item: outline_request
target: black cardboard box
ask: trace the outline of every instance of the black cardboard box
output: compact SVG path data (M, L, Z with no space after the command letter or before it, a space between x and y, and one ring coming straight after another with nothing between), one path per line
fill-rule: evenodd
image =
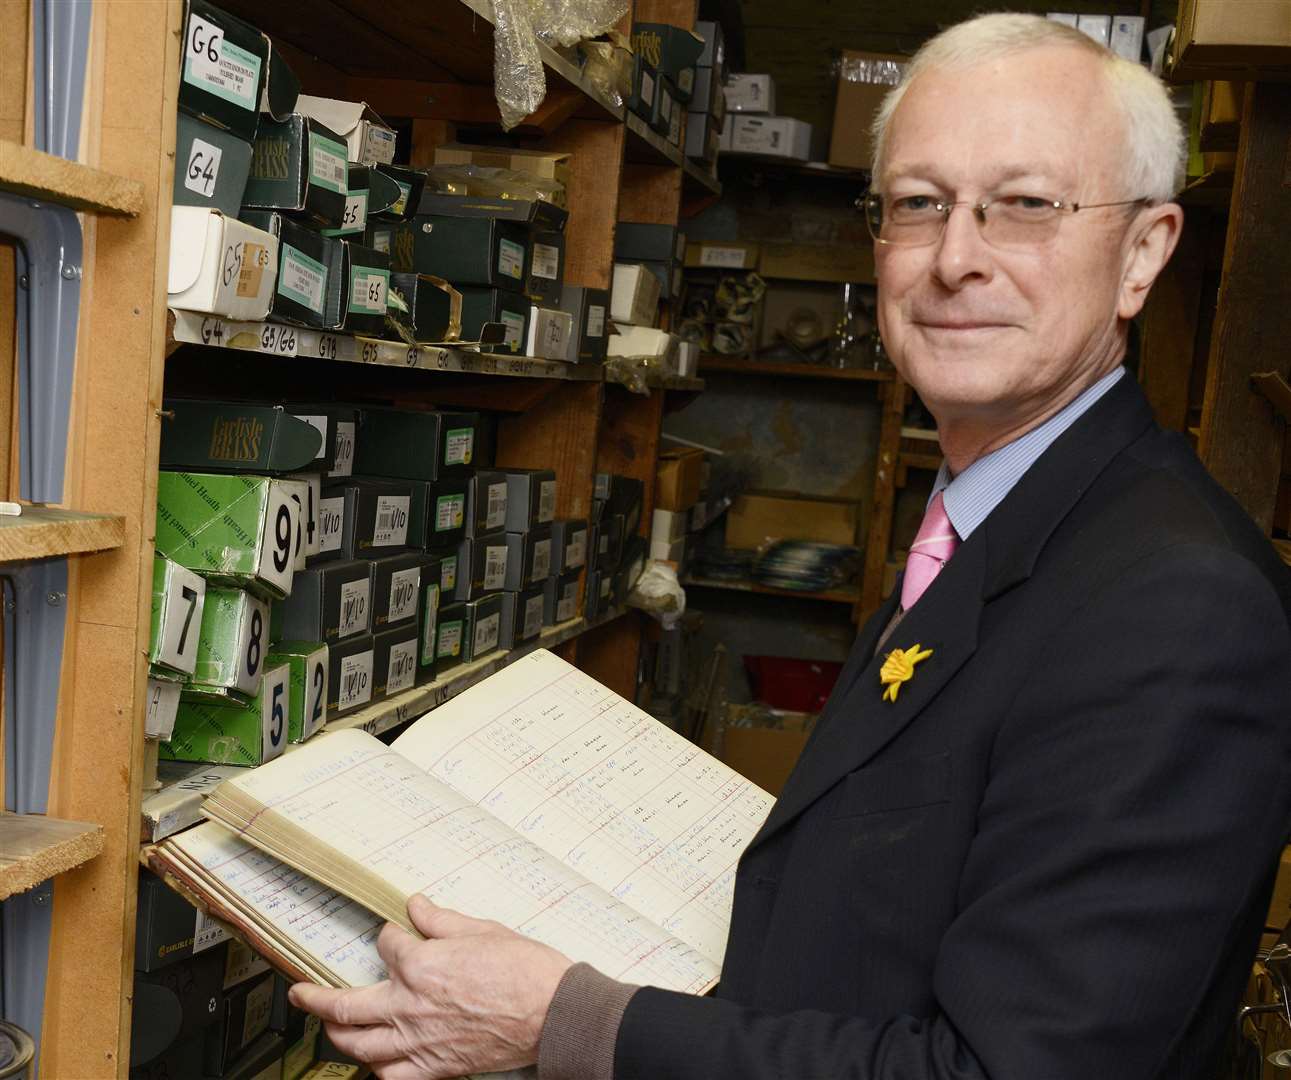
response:
M463 602L445 604L441 602L436 632L435 657L436 655L435 676L440 676L465 662L466 654L465 630L467 605Z
M551 575L552 555L552 538L550 526L535 526L526 533L507 533L508 552L504 588L511 590L519 590L544 581Z
M361 415L356 468L359 473L431 481L469 476L474 457L475 439L480 415L476 413L442 412L419 412L390 409L364 409Z
M631 92L625 102L626 108L649 123L653 120L657 90L658 70L639 54L634 54Z
M423 215L495 219L527 225L537 230L564 230L569 216L569 210L543 200L528 200L494 197L444 194L426 191L421 197L417 213Z
M589 523L583 519L560 519L552 522L552 574L560 574L579 569L586 565L589 539Z
M408 545L412 490L409 484L396 480L350 480L325 483L322 492L322 502L341 496L344 500L341 552L347 558L375 558L405 550Z
M316 463L323 440L321 435L313 426L280 407L237 402L165 398L159 454L160 469L197 469L277 474L305 469Z
M221 943L154 972L137 973L134 980L134 1007L132 1013L130 1056L130 1067L146 1064L162 1056L176 1043L190 1038L215 1022L222 1008L227 942Z
M425 184L426 175L423 171L405 166L390 164L380 164L375 167L377 171L395 182L399 190L399 196L391 205L380 210L370 209L368 214L380 220L401 221L411 218L417 211Z
M348 166L345 139L308 117L295 113L282 122L262 118L254 144L250 171L243 202L247 208L279 210L299 215L321 227L336 228L343 225L348 194Z
M466 520L466 535L472 538L507 529L508 485L506 472L480 469L469 479Z
M554 471L549 469L506 469L508 487L506 527L507 532L523 532L535 526L548 524L554 520L557 492L557 483Z
M501 648L513 649L537 640L547 622L545 618L545 581L520 590L503 592L502 599L500 636Z
M481 346L481 351L522 354L527 340L531 304L521 294L502 289L472 286L463 286L459 289L462 299L461 338L465 342L480 341L485 324L492 323L503 325L505 333L501 344Z
M674 114L685 107L678 99L677 90L671 79L665 75L659 74L657 80L653 107L649 120L651 128L657 133L667 137L674 122Z
M140 871L136 919L135 969L142 972L153 972L192 956L197 918L196 909L149 871Z
M401 254L398 269L439 276L458 287L465 285L490 286L520 292L524 290L529 267L529 231L518 224L493 218L471 218L420 214L410 223L414 239L413 265L406 265Z
M407 312L392 310L392 314L417 343L441 343L448 340L450 333L461 333L461 294L441 279L418 273L392 272L390 279L390 287L407 308ZM386 336L394 337L393 331L388 331Z
M549 578L544 583L544 624L554 625L568 621L576 617L577 611L579 585L581 570L572 570Z
M442 595L441 603L448 603L455 594L459 573L460 552L458 546L450 549L429 550L425 553L424 568L422 576L423 583L438 581Z
M653 22L637 22L633 25L631 39L633 50L641 54L674 83L679 97L683 101L689 101L692 93L696 65L705 50L705 40L692 31L676 25Z
M341 281L335 268L341 257L338 243L275 211L243 209L240 219L279 238L277 274L270 314L276 319L319 329L334 329L341 303Z
M610 302L608 290L587 287L566 285L563 289L559 309L568 313L573 317L574 332L571 336L570 350L566 357L567 361L573 363L602 363L606 360L608 342L607 317Z
M291 595L271 606L271 636L273 641L293 640L325 642L330 646L350 636L370 632L374 602L372 576L373 560L349 560L328 562L295 572Z
M202 0L189 0L185 19L182 63L178 102L180 109L227 130L250 143L255 139L260 121L261 96L269 68L269 39L255 27Z
M329 648L328 717L332 718L354 711L376 700L373 681L374 661L374 637L369 633L348 638Z
M374 634L374 695L379 698L391 696L413 688L416 681L418 658L419 626L415 621L381 630Z
M223 1075L246 1049L267 1031L272 1010L274 977L271 971L260 978L246 982L232 989L224 998L222 1010L216 1022L207 1030L204 1066L208 1075Z
M390 284L390 261L388 255L351 240L338 240L341 246L341 277L346 286L340 328L348 333L371 336L381 336L386 330L386 316L388 292Z
M464 654L463 659L469 662L479 659L501 648L502 593L497 593L466 602L463 629Z
M250 168L252 151L251 143L234 134L180 111L178 115L176 153L172 197L174 205L195 206L218 210L229 217L238 217Z
M459 548L459 573L454 598L460 601L472 599L486 593L499 591L505 587L508 573L509 545L509 534L501 531L490 535L464 539Z
M284 407L294 415L314 425L324 434L324 452L312 467L318 468L330 479L349 477L353 471L358 421L358 409L330 402L296 402L285 403Z
M375 633L401 624L416 624L420 591L421 569L425 558L420 551L410 551L371 560L372 576L372 628Z
M549 230L533 233L531 237L529 266L524 292L540 306L560 308L562 296L565 265L565 235L563 231Z

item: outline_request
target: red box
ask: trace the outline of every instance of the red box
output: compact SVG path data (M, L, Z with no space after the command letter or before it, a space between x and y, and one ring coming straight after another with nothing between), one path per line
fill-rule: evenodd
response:
M812 660L769 656L745 655L744 662L755 699L778 709L816 713L820 712L833 689L844 665L840 662Z

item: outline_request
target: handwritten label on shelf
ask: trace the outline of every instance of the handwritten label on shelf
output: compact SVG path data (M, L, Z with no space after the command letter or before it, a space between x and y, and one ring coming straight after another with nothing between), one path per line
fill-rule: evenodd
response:
M703 245L700 256L700 265L704 267L739 269L743 268L747 257L747 253L744 248Z

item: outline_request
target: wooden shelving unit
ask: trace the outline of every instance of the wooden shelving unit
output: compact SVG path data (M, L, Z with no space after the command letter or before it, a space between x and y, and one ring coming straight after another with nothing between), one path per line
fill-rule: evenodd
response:
M0 139L0 188L37 199L51 200L79 211L134 217L141 212L143 205L143 185L137 181L54 156L8 140Z
M119 547L125 542L126 522L122 515L97 514L39 506L24 506L22 514L15 516L0 516L0 563L101 551Z
M682 580L682 585L686 587L708 588L766 595L833 602L854 605L858 602L860 593L856 587L819 591L803 591L771 587L748 581L737 581L707 578L687 577Z
M699 368L700 374L709 373L737 374L753 376L868 382L890 382L894 377L892 370L857 368L839 368L803 363L765 362L739 359L713 354L705 354L700 359Z
M0 900L30 889L51 878L80 866L99 854L103 846L103 828L99 824L63 820L37 815L23 815L0 811Z

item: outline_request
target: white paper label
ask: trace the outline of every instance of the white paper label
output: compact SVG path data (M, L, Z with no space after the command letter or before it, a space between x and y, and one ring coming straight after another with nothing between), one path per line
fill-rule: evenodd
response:
M604 336L605 320L605 307L601 305L589 305L588 310L585 337L598 338Z
M194 930L193 953L197 954L226 940L231 936L229 932L223 925L201 910L197 910Z
M224 30L193 13L188 21L185 54L184 81L245 109L254 110L258 108L257 92L262 59L224 39Z
M420 584L420 567L413 567L392 574L388 606L388 621L392 623L415 615L417 608L417 594Z
M298 475L298 479L304 483L307 490L305 509L305 549L307 557L318 554L320 549L321 533L318 517L321 487L321 477L318 473Z
M192 674L195 662L205 596L206 581L195 573L173 563L167 563L166 570L157 655L158 662L181 672Z
M310 167L310 180L319 186L342 195L348 195L346 149L343 145L311 131L309 135Z
M306 697L302 728L302 741L312 736L323 726L326 718L326 708L328 689L328 649L324 647L309 656L306 665Z
M387 696L410 688L414 685L416 670L416 638L396 643L391 646L386 684Z
M555 246L538 243L534 243L532 248L531 263L531 276L552 280L557 280L559 266L559 249Z
M332 477L347 477L352 475L355 447L355 421L341 421L336 424L336 451L333 468L328 475Z
M364 134L362 156L362 163L371 165L392 163L395 153L395 133L364 120L363 124Z
M498 645L500 629L500 613L495 612L482 620L478 620L475 626L473 638L472 659L476 659L496 649Z
M380 495L377 500L375 529L373 540L373 547L405 546L408 524L410 497L404 496Z
M147 736L168 741L172 736L182 689L182 683L149 678L147 686L147 698L145 732ZM195 627L192 634L198 633Z
M574 618L576 611L577 588L576 583L572 583L564 588L563 593L556 606L556 622L564 622Z
M506 545L489 545L486 549L485 570L483 584L483 590L488 591L498 590L503 587L506 575L508 549Z
M348 193L342 219L342 226L335 232L345 235L364 232L367 224L367 209L369 193L366 189ZM387 251L388 249L388 234L387 236Z
M581 529L574 533L565 548L564 563L563 569L575 569L583 566L586 558L587 530Z
M433 664L435 657L434 652L440 593L439 585L429 584L425 590L421 644L421 665L428 665Z
M522 244L504 238L499 240L498 259L498 271L501 275L517 279L522 278L524 258L524 248Z
M542 523L547 523L553 520L555 511L557 486L557 480L542 480L540 487L537 522Z
M369 578L365 577L352 581L343 583L340 590L339 637L344 638L355 633L365 632L369 627Z
M474 428L469 428L450 429L446 432L444 450L444 461L446 465L463 464L470 464L473 456L473 448Z
M373 651L370 649L365 652L342 658L340 669L340 683L338 699L339 708L344 709L363 704L370 700L372 679Z
M700 265L706 267L730 268L738 269L743 267L747 255L743 248L704 245L701 250L700 257Z
M191 145L187 165L185 170L184 187L207 199L212 198L217 182L222 153L220 148L199 138L194 138Z
M486 529L492 531L501 528L505 524L507 509L507 485L505 481L487 486L487 506Z
M513 352L524 352L523 342L524 318L511 312L503 311L499 317L499 322L506 328L503 343Z
M445 594L450 594L455 591L458 560L456 554L444 558L440 565L440 589Z
M602 575L600 579L599 590L599 594L602 600L608 599L610 594L611 584L611 580L608 576Z
M364 269L355 270L352 277L349 307L351 311L357 311L384 315L387 305L388 272Z
M434 531L438 532L455 530L462 526L465 513L465 494L440 496L436 498Z
M268 1028L272 1004L274 979L266 979L249 991L247 995L242 1036L242 1046L246 1046Z
M679 145L681 140L681 124L684 114L680 108L673 108L670 114L668 139L674 145Z
M319 553L341 550L344 520L344 497L334 497L319 500Z
M528 640L538 635L541 631L543 623L543 596L539 594L529 598L525 604L522 635L522 640Z
M290 497L290 493L280 482L270 482L256 577L269 584L285 595L290 592L294 566L294 541L301 528L300 521L301 507Z
M531 580L536 581L544 579L550 576L551 555L551 538L534 542Z
M654 95L654 81L648 72L643 70L641 74L641 91L640 96L643 102L649 106L653 105Z
M452 620L438 625L437 635L436 654L437 658L452 657L459 656L461 652L462 636L462 622L458 620Z
M302 480L293 478L277 481L287 493L293 504L293 517L296 527L292 544L293 572L305 569L307 555L306 534L308 526L307 522L309 499L309 491L307 483Z
M277 757L283 753L287 740L290 705L290 668L284 665L265 673L262 686L262 763Z
M327 277L326 266L285 243L281 247L279 293L319 314L323 311Z

